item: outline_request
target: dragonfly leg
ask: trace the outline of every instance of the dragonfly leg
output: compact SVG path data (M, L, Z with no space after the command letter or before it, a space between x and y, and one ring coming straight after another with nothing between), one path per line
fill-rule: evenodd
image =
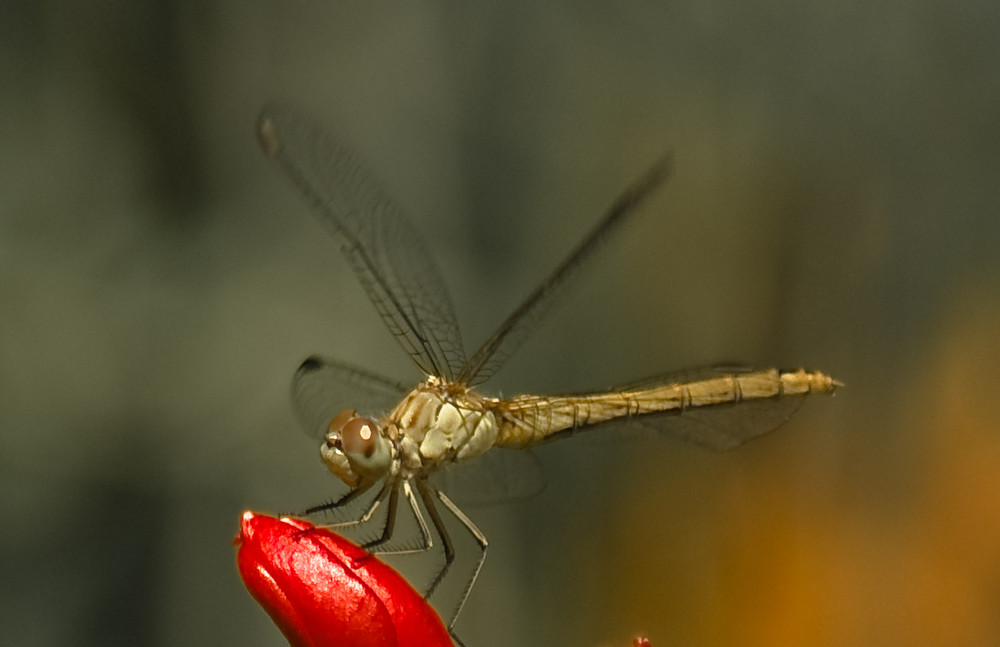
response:
M432 548L434 544L428 527L412 489L408 479L404 484L404 491L410 504L412 512L419 525L424 544L421 550L426 551Z
M379 495L363 517L358 522L363 523L369 521L380 503L388 494L388 499L385 524L379 537L374 540L362 544L362 548L370 552L374 549L390 540L394 531L399 496L398 477L388 476Z
M420 553L430 550L434 545L433 539L426 521L411 487L409 479L403 482L402 488L419 527L422 540L422 545L415 548L407 548L388 550L382 550L376 551L381 555L400 555ZM380 542L376 541L363 547L367 548L373 546Z
M425 599L430 597L436 588L444 578L455 558L455 551L448 532L434 501L433 494L438 491L424 479L417 479L416 486L422 501L436 531L441 539L445 558L444 564L424 594Z
M357 487L349 491L338 499L321 504L309 507L300 515L294 516L308 516L319 513L340 508L350 503L369 490L375 482L370 481L361 484Z
M394 487L395 479L386 478L378 494L358 518L330 524L322 524L327 528L338 529L366 524L370 521ZM354 489L336 501L312 507L306 510L304 515L314 514L318 512L335 509L348 504L370 489L375 482L369 482Z
M444 578L454 560L455 554L452 542L434 500L435 495L473 536L480 547L480 557L455 609L448 622L447 627L450 635L459 647L464 647L464 644L455 633L454 627L475 582L485 562L488 544L486 537L475 525L448 497L424 480L416 480L417 488L426 509L442 541L445 555L445 563L425 593L425 598L429 598Z
M480 547L480 556L472 575L466 585L459 602L448 623L448 629L453 638L457 639L454 634L453 628L475 583L486 560L488 546L488 542L485 536L471 520L442 492L436 491L437 496L453 515L457 518L476 540Z

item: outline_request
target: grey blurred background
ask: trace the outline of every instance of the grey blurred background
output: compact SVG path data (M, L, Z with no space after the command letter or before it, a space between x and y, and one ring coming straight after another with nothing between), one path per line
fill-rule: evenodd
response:
M490 559L457 627L467 645L626 645L642 631L657 645L992 645L1000 642L1000 422L995 370L1000 363L1000 159L1000 7L986 3L777 2L441 4L394 8L306 3L113 0L101 3L7 1L0 5L0 513L0 641L7 645L282 645L282 637L241 586L231 542L243 509L276 512L315 504L336 492L311 439L298 431L288 399L288 379L303 356L320 351L413 382L420 377L385 330L339 253L285 179L261 157L252 134L256 113L267 99L280 96L305 106L362 152L422 230L449 279L468 345L474 348L597 219L618 192L666 149L675 154L677 173L486 391L492 394L605 387L655 373L725 360L825 370L848 384L834 399L814 398L782 429L731 454L715 455L673 442L570 442L541 449L550 486L529 502L467 510L492 540Z

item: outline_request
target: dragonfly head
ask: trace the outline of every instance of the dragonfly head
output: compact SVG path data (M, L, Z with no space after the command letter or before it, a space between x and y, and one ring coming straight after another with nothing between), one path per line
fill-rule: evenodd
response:
M373 420L359 416L356 411L346 409L333 418L328 427L324 443L320 449L322 459L330 471L352 488L365 481L377 480L383 476L390 467L392 459L392 445Z

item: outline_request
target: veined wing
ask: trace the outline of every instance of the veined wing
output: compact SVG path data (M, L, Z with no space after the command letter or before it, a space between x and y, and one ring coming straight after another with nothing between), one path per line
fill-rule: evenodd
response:
M780 372L776 368L756 371L730 372L687 382L645 382L605 393L562 396L520 396L504 402L507 421L496 444L505 447L522 447L534 445L587 428L619 422L627 422L671 433L688 441L718 450L730 449L774 429L790 417L806 395L813 393L833 393L840 383L819 372Z
M276 160L304 195L325 226L336 236L347 259L386 325L405 350L426 373L453 379L466 359L456 318L442 277L415 229L356 154L318 126L305 114L283 104L270 104L261 112L258 122L258 138L265 153Z
M484 343L469 360L460 373L458 381L470 385L478 384L486 380L522 344L570 281L602 245L669 176L671 168L671 158L666 156L655 163L642 177L619 196L599 223L587 235L558 267L531 293Z
M335 415L346 409L355 409L363 415L376 417L392 409L409 391L404 385L360 368L340 362L312 355L301 363L292 380L292 398L296 413L303 427L311 436L322 438Z
M468 461L452 463L431 475L431 480L435 487L444 491L458 503L477 505L499 503L528 499L538 494L545 488L546 480L542 466L531 451L494 448L481 456Z

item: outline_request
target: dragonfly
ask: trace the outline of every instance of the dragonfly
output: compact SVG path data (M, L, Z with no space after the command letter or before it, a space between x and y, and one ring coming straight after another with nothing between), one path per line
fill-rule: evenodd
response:
M303 361L293 377L292 394L296 410L307 430L319 439L322 462L350 489L340 498L305 510L307 516L356 504L365 492L376 491L360 515L344 524L367 524L383 509L384 524L377 538L363 545L369 552L388 552L402 496L418 524L422 544L414 550L430 550L438 537L445 561L424 594L429 598L455 560L455 549L439 507L453 515L476 541L480 554L447 628L454 635L453 627L485 561L488 545L485 535L431 477L452 465L469 462L469 469L504 450L529 448L586 430L622 423L659 430L716 450L728 450L777 427L793 414L807 394L832 394L841 384L821 371L710 367L693 375L657 377L603 392L562 395L521 395L507 399L488 397L477 388L519 347L575 276L669 177L672 159L664 156L621 193L587 235L472 355L466 355L454 310L443 278L415 227L361 158L350 147L298 108L277 102L263 108L256 126L261 150L281 167L340 245L342 252L390 332L427 378L412 388L357 366L314 355Z

